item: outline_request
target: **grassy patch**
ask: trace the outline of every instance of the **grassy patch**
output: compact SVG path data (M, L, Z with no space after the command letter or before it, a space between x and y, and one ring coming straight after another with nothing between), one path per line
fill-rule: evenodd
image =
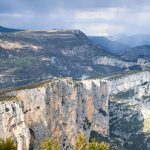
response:
M5 140L1 139L0 140L0 150L17 150L17 149L16 145L12 139L9 138Z
M37 63L38 62L39 62L37 58L33 57L23 57L21 58L14 58L4 59L0 59L0 67L7 67L5 66L9 67L14 66L18 67L25 66L29 66Z
M16 101L17 100L16 96L10 96L4 95L0 95L0 101Z

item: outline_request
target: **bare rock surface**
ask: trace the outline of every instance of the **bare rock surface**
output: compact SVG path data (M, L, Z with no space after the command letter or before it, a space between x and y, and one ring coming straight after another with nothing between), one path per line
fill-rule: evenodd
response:
M30 144L34 149L37 149L41 141L48 137L53 136L54 138L58 138L65 143L63 147L67 146L71 146L75 144L75 138L78 133L81 132L85 133L87 139L89 139L93 131L106 137L109 133L109 121L108 104L109 88L109 84L105 81L101 81L100 79L79 81L75 81L71 79L62 79L50 81L45 84L35 88L20 90L8 93L7 92L7 96L10 96L11 94L16 97L17 101L13 102L5 101L1 102L1 107L6 106L10 109L11 102L14 106L19 112L11 110L9 113L4 110L6 109L1 109L1 113L0 117L5 126L10 126L10 116L14 121L15 126L16 124L16 132L11 131L7 128L2 127L4 130L4 132L0 132L0 137L9 137L12 133L17 141L18 145L18 149L22 149L22 147L26 147L27 150L29 146L29 140L31 141ZM21 146L19 145L18 140L18 134L22 134L21 138L22 137L26 137L28 139L21 139L23 142ZM8 117L8 121L2 116ZM18 118L20 122L16 119L14 118ZM21 103L23 105L18 105Z

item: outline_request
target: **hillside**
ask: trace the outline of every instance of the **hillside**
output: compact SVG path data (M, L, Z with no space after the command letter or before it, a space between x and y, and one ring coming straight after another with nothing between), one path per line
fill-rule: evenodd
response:
M12 136L19 146L20 149L34 149L34 150L38 149L40 142L50 136L59 137L62 144L60 149L67 149L67 147L74 150L76 136L79 132L84 133L88 140L94 138L98 140L105 140L110 143L111 150L123 150L121 149L134 150L140 149L149 150L150 130L149 126L150 120L150 72L146 71L131 74L119 75L115 77L110 77L99 79L90 79L79 81L68 78L61 78L54 80L49 80L46 82L23 87L19 89L15 89L0 94L0 129L1 127L0 137L4 138Z
M8 28L1 26L0 26L0 32L14 32L23 31L19 29L17 29Z
M125 51L122 55L122 57L128 60L132 61L136 61L139 59L137 58L149 59L150 61L150 45L141 45L143 46L139 46L131 48Z
M113 54L118 55L122 54L123 52L129 48L129 46L124 44L120 42L110 40L105 37L99 36L92 36L94 37L90 37L88 38L96 44L100 46L107 51Z
M131 36L126 35L122 35L107 37L110 39L114 41L115 42L120 42L124 44L131 46L129 47L134 47L144 45L150 45L150 35L148 34L137 34L133 35L129 35Z
M109 75L115 73L124 72L127 68L127 62L123 62L119 60L118 64L118 58L107 52L103 49L91 42L85 34L78 30L54 30L32 31L26 30L28 31L14 32L1 32L0 35L0 83L0 87L16 86L25 84L34 81L38 81L49 78L60 77L72 77L78 79L90 77L95 76L103 76ZM106 56L105 61L99 62L94 62L104 56ZM114 63L110 63L115 60L115 66ZM130 65L130 67L135 65L136 64ZM134 67L130 68L134 70Z

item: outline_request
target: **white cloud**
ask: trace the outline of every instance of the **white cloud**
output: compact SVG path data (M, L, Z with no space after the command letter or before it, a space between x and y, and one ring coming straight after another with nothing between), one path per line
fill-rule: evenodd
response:
M89 24L82 24L78 23L80 24L75 24L74 28L76 28L80 29L89 35L93 35L106 36L113 34L114 32L119 34L120 32L124 32L125 28L125 27L121 25L111 24L104 24L100 23L99 25L99 23L91 24L93 23Z
M124 7L115 7L88 9L80 9L58 8L52 11L50 9L49 13L45 14L40 14L36 15L32 12L16 13L0 13L0 19L3 24L7 26L7 23L11 28L10 24L15 26L13 27L18 28L26 28L26 27L34 29L48 29L52 28L67 29L76 28L81 30L87 34L94 35L101 35L122 34L135 34L144 33L142 34L149 33L150 35L150 25L149 27L150 22L149 17L150 19L150 6L146 6L142 7L137 7L133 8L129 7L130 8Z
M26 18L24 17L32 18L34 16L30 14L26 14L16 13L0 13L0 17L8 17L21 18Z
M150 33L150 28L149 23L150 25L150 20L147 18L150 18L150 7L147 6L140 9L140 12L139 9L119 8L107 8L98 10L80 11L75 13L74 16L75 23L74 28L78 28L82 30L86 33L89 34L98 35L102 35L121 34L129 34Z
M98 19L111 20L115 19L118 13L123 12L127 11L126 10L125 8L103 8L105 9L96 10L82 11L78 11L74 14L74 18L80 20L94 20Z

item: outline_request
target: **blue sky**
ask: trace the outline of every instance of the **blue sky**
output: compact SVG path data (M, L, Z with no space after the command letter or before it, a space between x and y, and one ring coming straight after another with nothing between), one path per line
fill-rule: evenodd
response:
M150 0L52 0L0 0L0 25L8 27L26 29L51 29L55 28L62 29L79 29L89 35L104 35L125 34L129 35L136 34L150 34Z

